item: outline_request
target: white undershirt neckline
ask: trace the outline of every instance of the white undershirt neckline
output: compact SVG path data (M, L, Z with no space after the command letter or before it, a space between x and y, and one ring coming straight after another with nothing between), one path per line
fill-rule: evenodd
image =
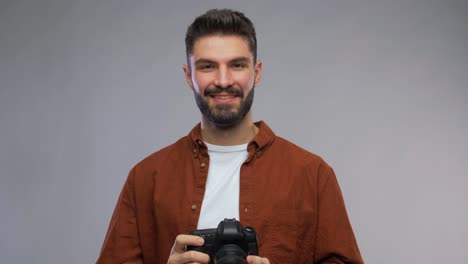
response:
M247 144L228 146L213 145L205 142L208 148L208 152L210 160L206 185L199 219L197 229L216 228L219 222L227 218L235 218L239 221L239 199L240 177L240 168L248 156L247 148Z

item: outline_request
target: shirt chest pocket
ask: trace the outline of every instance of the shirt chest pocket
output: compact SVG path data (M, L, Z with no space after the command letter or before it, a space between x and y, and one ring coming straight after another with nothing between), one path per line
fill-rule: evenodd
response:
M312 211L284 210L273 210L269 216L261 219L263 220L256 228L259 239L259 255L268 257L271 263L312 263L315 239L316 221L316 213Z

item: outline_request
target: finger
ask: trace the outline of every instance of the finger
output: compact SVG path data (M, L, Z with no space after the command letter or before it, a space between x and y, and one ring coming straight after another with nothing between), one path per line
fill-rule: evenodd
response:
M253 256L251 255L247 257L247 262L250 264L270 264L269 260L267 258L263 258L258 256Z
M188 245L198 246L202 246L204 243L204 241L202 237L191 235L187 235L181 234L183 235L178 235L175 240L172 250L173 253L182 253L186 251L185 248Z
M188 251L178 255L175 255L174 259L174 263L209 263L210 257L206 254L201 252L195 251Z

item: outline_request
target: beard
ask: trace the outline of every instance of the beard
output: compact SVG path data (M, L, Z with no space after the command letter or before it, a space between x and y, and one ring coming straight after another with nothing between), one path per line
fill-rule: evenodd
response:
M212 89L206 89L203 95L194 92L195 99L198 107L203 116L211 123L219 127L231 127L240 123L245 117L250 110L253 102L254 94L254 86L245 97L242 89L236 89L231 86L226 88L216 87ZM228 93L241 98L241 101L239 106L229 103L221 104L217 104L211 107L210 108L208 97L218 93Z

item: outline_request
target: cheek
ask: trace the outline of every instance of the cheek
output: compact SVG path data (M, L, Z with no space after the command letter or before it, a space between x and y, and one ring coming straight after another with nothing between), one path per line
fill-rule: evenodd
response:
M244 90L248 90L252 88L254 84L255 79L255 75L253 74L245 74L238 76L237 81L239 85L241 85Z
M211 80L209 76L205 74L196 74L192 80L193 82L194 88L200 93L204 91L206 87L210 84L210 80Z

